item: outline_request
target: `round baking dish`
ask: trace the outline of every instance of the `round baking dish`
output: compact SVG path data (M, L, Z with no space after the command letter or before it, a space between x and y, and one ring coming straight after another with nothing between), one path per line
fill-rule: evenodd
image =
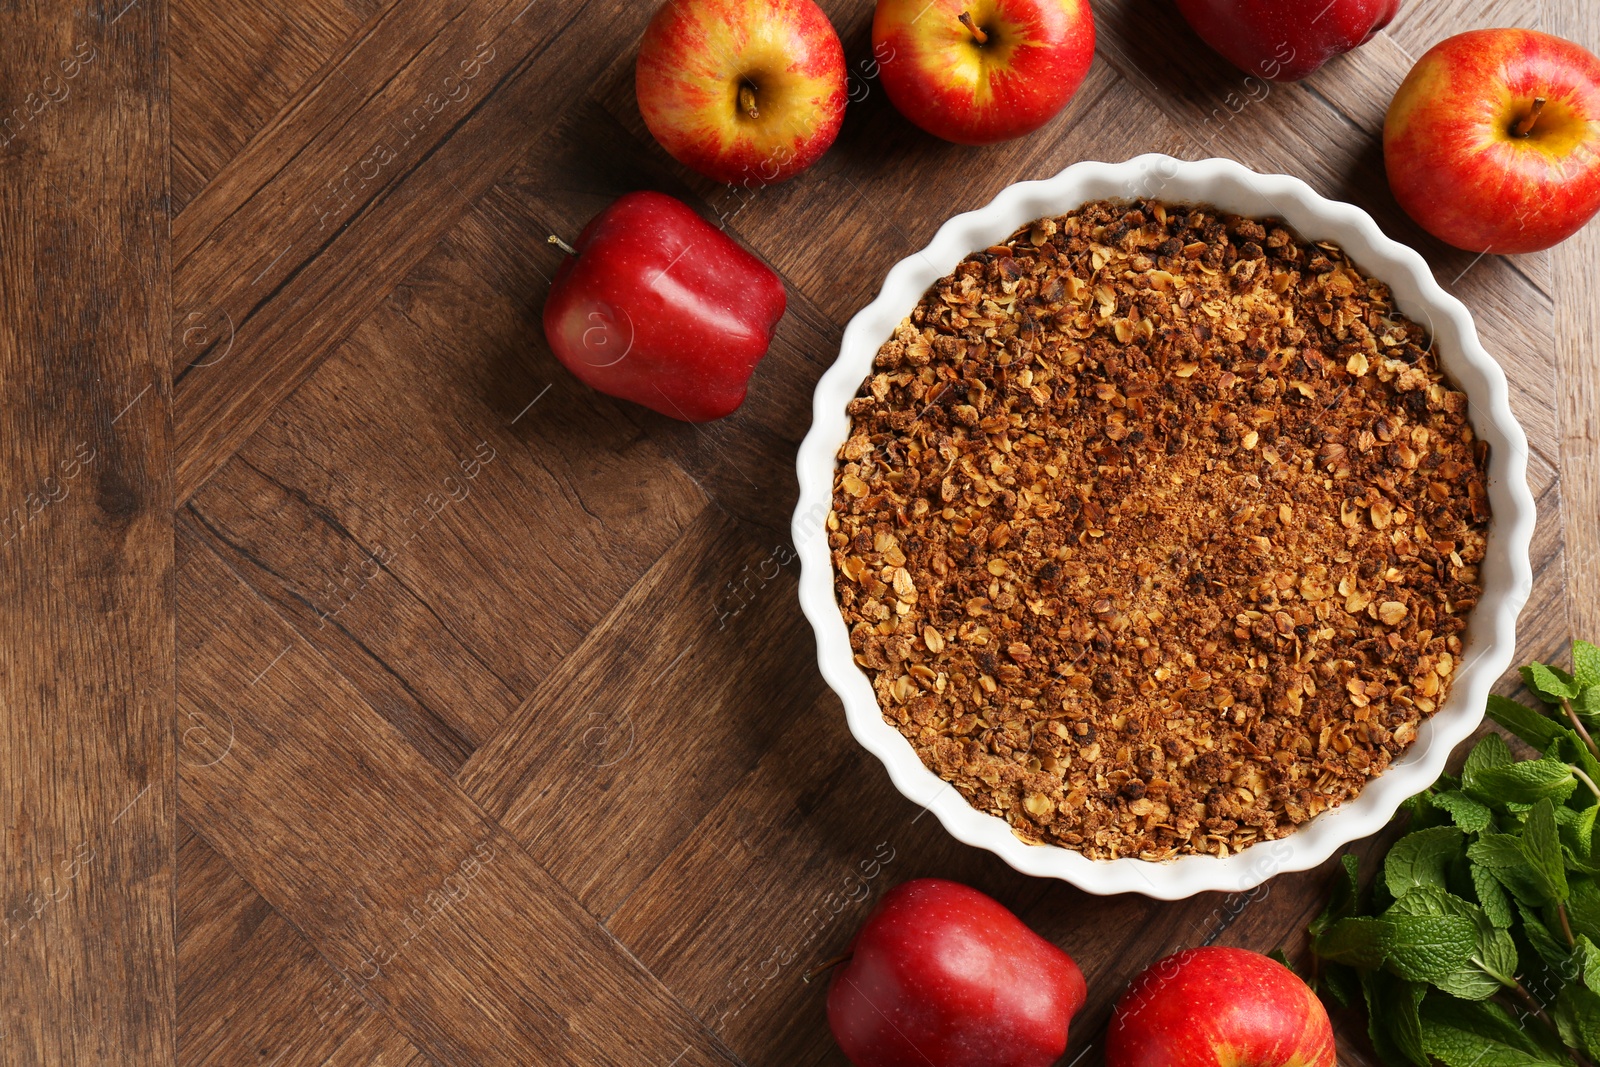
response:
M1138 893L1161 899L1180 899L1200 892L1249 890L1278 873L1315 867L1348 843L1379 830L1405 799L1433 783L1454 748L1480 724L1490 686L1513 661L1516 621L1532 587L1529 551L1536 509L1526 482L1527 441L1510 409L1505 374L1480 343L1466 306L1440 288L1422 256L1385 236L1370 216L1354 206L1325 199L1298 178L1256 173L1231 160L1184 161L1151 153L1117 165L1085 161L1051 178L1009 185L989 205L946 221L927 247L890 269L878 297L854 316L844 331L840 355L816 387L813 425L797 454L800 495L792 532L802 567L799 592L802 609L815 630L821 673L843 702L850 729L859 742L882 761L896 787L910 800L932 812L952 835L967 844L988 849L1025 874L1059 878L1093 894ZM1339 244L1362 270L1390 285L1398 309L1431 332L1445 373L1468 395L1473 429L1490 444L1489 497L1493 513L1482 571L1483 593L1464 633L1464 650L1448 700L1423 724L1412 747L1350 801L1315 818L1285 838L1263 842L1226 858L1193 855L1159 863L1135 859L1093 860L1063 847L1025 843L999 818L979 811L923 764L908 740L884 719L867 675L856 665L836 598L825 524L831 506L836 454L849 435L846 405L868 374L877 350L930 287L971 252L1002 242L1031 219L1064 213L1092 200L1147 198L1207 204L1245 216L1283 218L1302 238Z

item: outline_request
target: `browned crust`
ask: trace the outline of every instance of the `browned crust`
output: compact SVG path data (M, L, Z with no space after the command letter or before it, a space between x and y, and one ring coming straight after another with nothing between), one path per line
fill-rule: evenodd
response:
M839 604L887 719L977 808L1004 817L1023 839L1060 844L1097 858L1231 852L1274 837L1355 794L1407 747L1448 691L1465 616L1477 600L1487 518L1483 445L1472 436L1465 395L1445 383L1424 329L1395 312L1387 287L1361 274L1335 246L1305 244L1280 225L1154 202L1096 202L1066 216L1036 221L1004 244L973 255L933 287L882 350L850 411L853 433L840 452L829 532Z

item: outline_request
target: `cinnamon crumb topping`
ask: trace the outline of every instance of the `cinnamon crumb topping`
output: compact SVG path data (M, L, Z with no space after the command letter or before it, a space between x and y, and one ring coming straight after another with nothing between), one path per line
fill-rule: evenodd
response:
M1485 449L1467 421L1467 397L1445 382L1424 329L1397 313L1386 285L1363 275L1336 246L1302 242L1277 221L1235 218L1204 207L1102 201L1025 227L1005 243L971 255L930 290L882 348L850 411L853 433L840 451L829 531L839 604L887 720L899 728L930 767L1027 841L1056 843L1095 858L1224 855L1274 837L1351 797L1404 750L1449 690L1465 617L1477 601L1486 522Z

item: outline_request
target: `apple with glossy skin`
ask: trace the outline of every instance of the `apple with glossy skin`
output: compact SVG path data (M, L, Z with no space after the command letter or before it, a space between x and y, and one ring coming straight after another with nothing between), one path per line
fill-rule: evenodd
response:
M1239 949L1212 946L1185 950L1163 959L1135 979L1117 1005L1107 1031L1106 1067L1288 1067L1336 1067L1336 1052L1332 1026L1325 1008L1306 984L1289 969L1263 955Z
M571 254L556 272L543 313L544 333L557 358L585 383L607 394L634 401L670 417L697 423L726 416L742 404L752 372L767 350L787 302L783 282L768 266L681 202L662 193L643 191L625 194L590 221L572 247L551 237Z
M1331 59L1365 43L1394 19L1403 0L1284 0L1177 0L1177 6L1194 30L1217 52L1248 74L1276 81L1295 81L1310 75Z
M1033 932L1003 905L975 889L947 880L921 879L900 884L888 891L855 938L847 962L835 969L828 996L829 1025L845 1054L859 1067L1050 1067L1065 1051L1069 1022L1087 998L1083 975L1070 956Z
M1600 211L1600 58L1569 41L1530 29L1473 30L1441 41L1418 61L1391 102L1384 128L1385 162L1391 188L1402 207L1423 227L1442 240L1468 251L1507 254L1540 251L1568 238Z
M959 144L982 145L1008 140L1036 130L1060 112L1080 86L1092 63L1095 40L1094 19L1088 0L877 0L871 36L881 81L890 100L903 115L931 134Z
M666 0L645 31L636 63L636 95L645 123L658 142L681 163L717 181L754 188L787 179L813 164L836 139L846 105L846 68L842 46L832 24L813 0Z

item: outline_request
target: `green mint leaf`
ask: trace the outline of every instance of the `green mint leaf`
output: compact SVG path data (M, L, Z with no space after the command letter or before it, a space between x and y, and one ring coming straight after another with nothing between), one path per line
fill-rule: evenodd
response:
M1463 1000L1474 1001L1486 1000L1503 990L1505 985L1478 967L1466 967L1434 979L1430 984L1446 993Z
M1520 703L1492 693L1488 700L1488 715L1492 720L1542 753L1549 747L1550 743L1565 731L1565 727L1543 713Z
M1436 886L1427 885L1414 887L1412 891L1389 908L1382 917L1388 919L1404 916L1429 916L1458 915L1475 919L1481 910L1475 905L1453 895L1446 890Z
M1568 962L1570 955L1568 949L1558 939L1535 910L1519 901L1517 906L1522 922L1522 931L1528 942L1543 961L1553 968L1559 968Z
M1456 916L1470 921L1475 931L1475 946L1467 962L1459 968L1428 979L1432 984L1454 996L1470 1000L1485 999L1514 984L1518 961L1515 943L1508 932L1496 927L1481 907L1430 885L1415 888L1386 912L1384 918L1393 920L1402 915L1417 916Z
M1517 835L1498 833L1484 833L1468 847L1468 857L1474 863L1486 868L1497 869L1516 867L1524 862L1520 841Z
M1600 888L1592 878L1574 875L1569 877L1570 898L1567 903L1568 916L1575 933L1587 936L1593 942L1600 945Z
M1500 882L1489 869L1476 865L1470 867L1470 875L1478 902L1494 926L1500 929L1509 929L1514 923L1514 914L1510 900Z
M1394 929L1387 947L1387 965L1393 974L1410 981L1430 982L1439 980L1469 967L1476 948L1476 925L1471 919L1458 915L1398 915L1388 920Z
M1477 961L1483 971L1500 984L1508 988L1515 986L1520 962L1515 940L1508 930L1491 927L1487 932L1480 928Z
M1368 906L1364 911L1368 914L1380 914L1394 903L1394 899L1387 886L1381 875L1374 878L1368 888L1367 896Z
M1567 1027L1563 1027L1563 1039L1571 1046L1581 1048L1591 1056L1600 1056L1600 994L1585 986L1570 982L1562 990L1558 998L1558 1019L1564 1018L1570 1023L1570 1033Z
M1591 734L1600 729L1600 685L1585 690L1571 702L1572 708Z
M1335 877L1328 902L1323 912L1309 925L1309 931L1313 936L1320 935L1334 923L1355 913L1359 896L1359 860L1354 854L1346 853L1341 859L1341 870Z
M1315 954L1331 960L1362 969L1373 969L1382 966L1394 935L1393 924L1380 919L1359 917L1347 917L1336 922L1314 941Z
M1575 766L1593 781L1600 783L1600 762L1573 730L1563 728L1562 735L1555 740L1545 755L1546 759L1557 760ZM1593 805L1600 801L1593 790L1585 784L1575 792L1574 800L1581 806Z
M1408 1063L1420 1067L1430 1067L1430 1062L1423 1046L1419 1009L1426 992L1424 984L1403 981L1381 971L1363 977L1361 985L1369 1014L1369 1031L1375 1049L1385 1063L1398 1065Z
M1505 766L1487 768L1477 774L1466 790L1474 798L1491 804L1522 803L1531 805L1548 798L1562 803L1572 794L1578 783L1567 763L1557 759L1525 760Z
M1493 732L1484 736L1474 747L1469 754L1464 766L1462 780L1463 788L1470 788L1476 775L1491 768L1508 766L1515 762L1513 755L1503 738Z
M1567 854L1567 864L1575 870L1591 874L1600 873L1600 855L1596 855L1594 833L1597 816L1600 812L1600 806L1591 805L1581 810L1575 810L1566 806L1557 807L1554 812L1561 843Z
M1563 701L1572 699L1578 695L1579 689L1572 676L1554 667L1536 662L1520 669L1525 685L1542 700L1550 704L1559 704Z
M1572 648L1573 678L1580 689L1600 686L1600 648L1584 640L1574 640Z
M1578 935L1572 958L1579 970L1577 978L1581 979L1587 987L1600 994L1600 948L1586 935Z
M1530 870L1547 899L1557 903L1564 903L1568 898L1569 892L1565 869L1565 856L1557 828L1553 804L1548 798L1537 803L1527 815L1521 839L1521 848Z
M1425 791L1413 795L1403 800L1397 815L1407 817L1413 830L1439 824L1442 820L1439 816L1439 811L1432 805L1429 793Z
M1432 794L1431 801L1434 805L1449 814L1457 827L1468 833L1476 833L1487 829L1492 823L1492 812L1488 807L1456 790Z
M1407 834L1392 846L1384 864L1385 882L1391 894L1399 901L1408 891L1419 886L1444 887L1446 883L1446 868L1451 859L1465 847L1465 834L1455 826L1440 826Z
M1566 1047L1575 1049L1580 1047L1581 1041L1575 1019L1573 1015L1575 1006L1572 998L1564 995L1565 989L1558 990L1558 996L1554 1005L1546 1005L1546 1009L1554 1022L1561 1042Z
M1538 908L1547 903L1548 899L1539 880L1523 866L1502 868L1485 868L1503 887L1517 904Z
M1321 967L1321 988L1326 990L1342 1008L1351 1006L1361 995L1360 984L1357 972L1352 968L1343 964L1324 960Z
M1570 1063L1538 1045L1505 1009L1493 1002L1468 1002L1450 998L1430 996L1424 1000L1421 1010L1422 1043L1425 1051L1449 1067L1571 1067Z

